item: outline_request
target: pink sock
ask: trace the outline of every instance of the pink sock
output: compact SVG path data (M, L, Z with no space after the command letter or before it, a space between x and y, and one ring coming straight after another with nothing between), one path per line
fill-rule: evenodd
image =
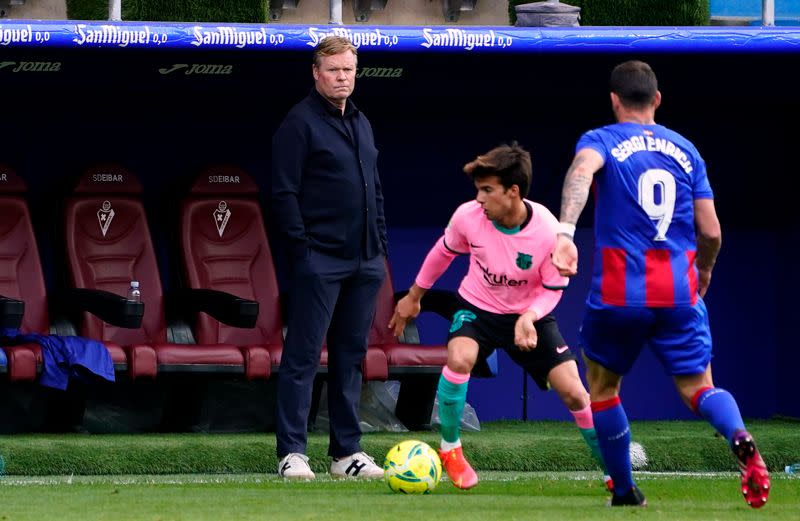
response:
M577 411L570 411L573 416L578 427L582 429L592 429L594 426L592 414L591 406L589 403L584 409Z
M462 384L468 381L470 377L469 373L464 374L453 371L448 366L444 366L442 372L443 377L449 382L456 384Z

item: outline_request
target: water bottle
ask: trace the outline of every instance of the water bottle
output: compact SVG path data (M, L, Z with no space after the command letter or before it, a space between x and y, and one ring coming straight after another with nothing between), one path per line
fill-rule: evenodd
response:
M127 300L135 302L141 302L141 293L139 287L139 281L131 281L129 291L128 289Z
M793 464L785 466L785 473L788 475L800 475L800 463L793 463Z

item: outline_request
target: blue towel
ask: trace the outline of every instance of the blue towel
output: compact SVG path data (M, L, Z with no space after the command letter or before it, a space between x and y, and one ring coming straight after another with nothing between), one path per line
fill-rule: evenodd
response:
M6 328L0 331L2 345L17 345L27 343L38 343L42 348L44 365L42 374L39 380L40 384L62 390L66 390L70 377L82 377L81 370L86 370L112 383L115 379L113 362L106 346L101 342L81 337L73 336L44 335L34 334L21 334L18 329Z

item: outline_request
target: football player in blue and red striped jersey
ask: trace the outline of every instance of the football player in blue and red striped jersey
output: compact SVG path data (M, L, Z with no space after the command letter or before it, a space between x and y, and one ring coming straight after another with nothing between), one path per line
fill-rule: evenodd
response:
M562 275L571 276L577 273L577 248L573 241L575 226L593 184L595 193L594 266L585 319L581 330L594 423L603 457L615 485L611 505L646 505L645 499L633 480L629 453L630 435L629 423L619 397L620 384L644 346L648 344L674 381L683 401L727 439L740 464L743 497L754 509L766 504L770 486L769 474L751 436L746 430L737 404L730 392L714 387L710 365L712 341L704 298L721 244L721 232L704 161L692 143L676 132L655 123L655 112L661 102L656 77L648 63L630 60L615 67L610 78L611 103L617 123L586 132L578 141L575 156L564 181L558 238L552 260Z

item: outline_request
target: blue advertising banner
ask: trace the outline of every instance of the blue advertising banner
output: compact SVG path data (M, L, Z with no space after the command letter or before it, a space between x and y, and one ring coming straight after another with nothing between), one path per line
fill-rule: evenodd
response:
M800 28L724 27L601 27L559 28L416 26L322 26L255 24L209 24L118 22L50 21L11 20L0 23L0 47L99 48L141 48L181 50L220 49L301 50L316 46L324 38L331 35L347 36L357 46L371 49L427 52L524 53L558 53L671 52L796 52L800 47Z

